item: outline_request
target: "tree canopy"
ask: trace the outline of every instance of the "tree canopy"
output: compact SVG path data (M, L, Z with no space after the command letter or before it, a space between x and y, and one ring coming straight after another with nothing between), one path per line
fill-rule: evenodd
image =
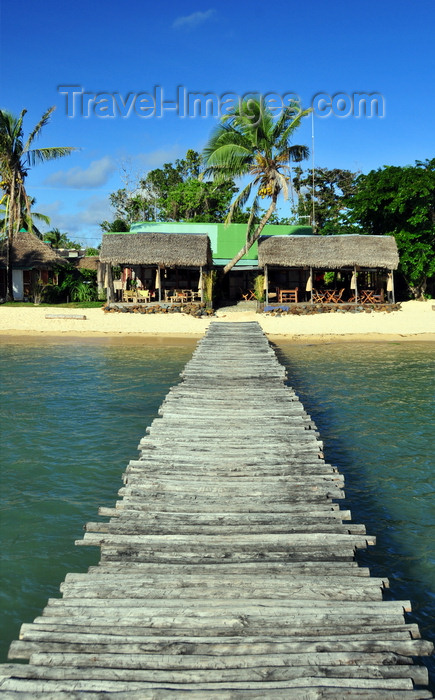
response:
M397 243L400 259L400 269L404 276L411 291L416 298L421 298L426 288L428 277L435 275L435 159L417 162L414 166L387 166L358 177L355 190L348 200L353 220L362 228L364 233L376 235L394 235Z
M314 173L310 170L303 171L301 167L294 167L293 186L298 198L297 213L299 218L306 217L312 220L314 232L324 235L337 234L350 232L351 228L346 216L347 208L347 200L355 190L355 182L357 174L348 170L338 169L330 169L318 167L314 169ZM313 193L314 195L314 208L313 205Z
M129 230L131 224L138 221L172 221L223 222L227 214L235 188L233 181L219 184L203 181L200 176L202 160L199 152L189 149L183 159L178 159L173 163L165 163L162 167L151 170L144 176L139 178L130 189L124 188L110 195L110 201L116 212L116 220L111 223L105 221L100 225L104 231L114 230L113 226L123 227L115 230Z
M231 223L235 214L240 211L251 198L245 245L224 268L225 275L247 252L260 235L276 208L278 198L281 193L287 198L289 183L289 161L299 162L309 155L308 147L301 145L290 145L294 133L310 110L301 111L298 104L289 104L276 120L262 98L253 96L234 108L232 112L224 116L212 134L204 150L205 176L210 176L217 185L248 176L249 180L240 190L231 205L225 221ZM270 199L269 207L259 219L260 199Z
M54 248L78 249L82 247L79 243L71 240L67 232L61 232L58 228L54 228L44 234L44 240L49 242Z

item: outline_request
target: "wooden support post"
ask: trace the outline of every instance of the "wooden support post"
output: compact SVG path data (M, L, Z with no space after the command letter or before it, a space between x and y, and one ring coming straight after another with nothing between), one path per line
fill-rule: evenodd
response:
M268 288L269 284L268 277L268 268L267 264L265 264L264 269L264 276L265 278L264 285L266 293L266 305L268 305L269 301L269 292Z

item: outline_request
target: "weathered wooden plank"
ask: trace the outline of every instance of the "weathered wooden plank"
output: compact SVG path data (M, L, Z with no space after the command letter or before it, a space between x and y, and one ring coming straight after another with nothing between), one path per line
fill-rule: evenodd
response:
M169 570L166 574L143 570L136 571L132 568L126 567L119 572L110 570L102 571L102 567L96 567L85 573L71 573L66 575L65 580L61 587L61 591L70 586L94 588L99 594L100 586L112 586L116 588L120 586L137 585L155 587L159 592L166 586L192 587L203 586L205 590L211 588L215 590L233 588L235 596L245 588L249 590L253 587L264 589L270 588L277 592L293 590L298 586L302 591L307 587L322 590L331 590L343 588L368 590L372 589L381 590L388 586L388 579L371 577L355 577L351 571L343 572L338 576L333 572L327 575L320 571L314 576L303 571L294 573L291 569L284 576L272 573L265 575L261 569L254 573L241 569L238 574L225 572L222 578L217 577L215 572L199 574L185 568L183 573L177 570Z
M169 564L148 562L100 562L98 566L89 566L88 573L99 576L108 573L125 573L137 575L153 575L157 573L163 576L181 575L185 577L192 574L211 575L221 580L223 576L231 585L231 578L226 579L232 575L261 576L297 576L301 575L313 577L334 575L336 576L369 577L370 573L369 568L359 567L353 558L348 561L324 561L320 568L317 562L304 561L300 562L291 561L277 562L255 562L233 563L227 559L219 564L219 568L214 564L204 563L200 564L174 563Z
M112 545L129 545L134 547L143 545L161 550L176 549L186 551L193 551L217 548L231 548L232 552L245 551L267 548L269 552L288 549L296 550L300 549L338 547L364 548L369 544L375 544L375 538L368 535L360 535L316 532L275 534L265 533L258 535L243 534L214 536L197 534L193 536L175 535L133 535L113 534L109 533L101 535L97 533L87 532L84 536L84 540L78 540L75 544Z
M211 487L216 494L230 489L235 493L246 493L247 477L234 476L229 478L204 476L201 480L201 485L199 486L196 476L184 475L161 475L157 477L141 472L130 472L125 475L128 483L142 488L146 490L157 490L162 488L186 490L197 489L205 490ZM260 491L263 486L265 496L269 492L273 492L277 489L287 489L300 488L300 476L288 475L273 476L264 475L250 478L250 488ZM342 476L335 473L329 474L307 474L304 478L305 486L309 488L318 486L329 488L333 485L341 489L345 480Z
M357 587L340 585L328 587L324 582L319 586L294 584L294 586L280 587L272 585L249 586L247 585L239 586L236 592L229 590L229 584L221 586L207 586L202 582L195 585L177 581L173 583L167 581L156 590L156 582L151 582L147 584L127 584L125 580L119 581L117 585L108 585L102 582L97 590L94 579L89 586L61 583L61 591L64 598L125 598L137 598L144 600L151 598L172 598L189 599L196 598L199 594L231 599L251 597L258 600L262 594L270 600L279 599L285 599L289 596L294 596L299 599L310 600L324 599L354 601L374 601L382 599L382 588L378 586Z
M48 313L50 314L45 314L45 318L48 319L68 319L81 320L85 320L87 319L86 315L80 314L56 314Z
M81 654L54 652L37 652L31 655L30 663L41 666L94 667L124 669L170 669L174 670L178 669L196 671L202 669L214 670L221 669L242 669L267 667L271 668L294 667L310 667L306 672L310 676L311 667L324 666L330 667L341 666L359 667L372 666L384 666L388 672L389 667L412 665L412 660L405 656L389 651L361 653L342 651L340 652L313 652L308 655L304 653L280 654L267 653L269 654L211 655L190 654L178 655L161 653L155 654L119 654L95 653ZM401 669L406 674L400 674L409 677L409 668ZM298 668L298 677L302 673Z
M336 614L341 617L387 615L402 615L404 611L411 611L410 601L383 600L349 601L323 599L309 600L294 598L286 600L276 599L245 599L211 598L198 596L194 601L181 601L177 598L173 599L148 598L145 609L140 600L126 596L120 600L108 597L104 600L99 598L86 598L77 600L73 598L49 598L45 611L50 615L76 613L79 609L84 614L113 616L138 614L138 619L144 614L146 618L150 614L165 617L173 607L175 613L181 610L186 617L207 616L252 616L256 617L262 613L265 619L279 615L284 620L293 617L296 609L300 617L317 619L323 615Z
M285 562L290 559L294 562L302 562L311 561L323 567L324 563L331 561L340 562L352 561L354 557L354 548L341 548L338 552L336 547L312 549L308 552L304 550L287 549L270 551L259 549L249 552L245 551L237 552L224 548L211 551L191 551L186 548L182 551L171 550L163 551L156 551L151 548L135 546L118 546L114 547L101 545L101 560L104 564L108 561L122 561L175 564L179 563L194 564L222 564L230 560L237 563L249 563L260 562L276 563Z
M252 523L241 524L237 526L216 523L215 525L203 525L196 527L192 525L163 524L157 521L146 523L120 520L108 523L87 523L84 528L88 533L145 535L152 534L160 535L193 534L215 535L226 534L247 534L252 531ZM325 533L348 534L365 534L365 526L355 524L325 523L321 521L317 523L279 524L257 524L255 528L256 534L266 534Z
M219 656L234 655L305 654L333 652L343 652L370 653L389 652L393 646L396 654L406 656L416 656L433 653L433 645L423 640L399 640L391 638L385 641L373 640L344 641L340 640L310 641L261 642L244 640L231 643L215 642L193 639L180 641L175 638L170 641L166 638L157 641L148 637L137 638L126 635L121 638L114 635L75 635L66 633L54 634L35 633L30 641L19 640L12 642L8 658L28 658L35 652L50 652L122 654L139 655L161 653L179 655L189 655L192 659L196 655ZM294 663L291 657L289 662Z
M137 623L132 626L114 626L110 624L105 624L99 620L94 620L91 628L85 620L58 618L50 619L43 616L35 619L32 625L33 629L51 633L63 633L117 635L123 638L134 634L139 637L161 637L191 639L208 637L213 639L217 637L222 638L246 637L246 639L272 637L279 638L284 637L288 638L293 637L299 640L306 640L313 639L317 641L340 639L362 639L395 638L394 635L405 635L407 639L420 639L420 633L417 625L406 624L403 619L398 624L397 621L365 620L357 627L347 621L331 625L318 623L308 626L289 626L284 631L278 630L273 626L256 629L250 619L248 627L246 620L235 620L230 624L219 626L219 630L196 628L192 625L188 628L176 627L168 630L151 627ZM21 629L29 629L24 624Z
M33 693L53 690L64 691L72 690L76 691L113 692L139 690L146 688L161 688L167 691L178 690L189 691L198 687L209 692L227 690L235 691L253 689L268 694L270 688L281 689L295 688L299 694L306 688L327 687L333 689L337 696L337 689L355 688L359 690L370 689L373 698L379 698L378 691L383 689L391 691L408 690L412 691L413 684L411 679L378 678L374 679L330 678L322 678L320 682L317 678L305 677L283 681L223 681L215 683L211 682L196 682L193 677L190 683L183 683L160 681L138 681L77 679L71 680L65 678L68 669L64 669L66 673L55 681L45 680L22 679L11 677L2 681L2 689L9 690L20 690ZM420 694L414 697L420 698L425 697ZM52 675L54 669L50 669ZM396 694L390 697L398 697Z
M170 668L152 669L142 669L99 667L94 667L85 663L79 667L65 667L63 672L54 666L44 666L40 661L43 655L34 655L33 663L39 670L37 677L46 680L93 680L102 681L102 685L107 688L106 683L112 681L120 682L124 681L133 684L151 683L192 684L206 685L235 683L240 688L242 683L249 684L256 683L261 687L267 683L276 682L281 683L290 681L296 687L311 687L320 683L320 679L329 679L330 685L335 687L346 686L346 681L354 680L354 686L358 685L375 688L374 680L382 681L390 680L389 687L404 688L413 688L413 682L427 682L427 670L421 667L383 666L350 667L308 666L302 667L292 666L287 668L259 665L257 670L248 667L232 668L185 670L175 670ZM262 682L262 678L268 679Z
M321 700L325 699L340 700L344 699L349 700L374 700L374 694L377 700L424 700L433 697L430 691L422 690L375 689L347 688L339 693L337 689L322 686L303 689L303 700ZM3 690L2 694L5 700L28 700L63 700L67 698L75 700L95 700L98 695L98 691L70 690L68 691L47 691L41 692L33 690L32 695L12 690ZM104 691L104 700L168 700L168 688L160 688L154 686L150 689L143 687L139 690L115 691ZM252 700L264 700L264 689L230 689L220 688L219 693L219 700L236 700L240 698ZM301 688L284 688L268 687L266 696L272 700L301 700ZM198 686L189 688L189 696L197 700L209 700L211 691L199 689ZM185 688L179 690L170 687L170 697L175 700L185 700L186 694Z
M266 653L270 650L274 653L291 653L295 650L301 652L342 650L347 651L389 651L393 645L396 653L415 656L432 653L433 644L418 637L414 639L410 634L410 630L419 633L416 625L403 625L392 628L377 628L371 631L334 635L332 630L328 635L319 633L315 639L301 631L296 638L288 636L274 635L268 636L262 635L237 637L189 636L152 636L141 634L139 628L132 628L129 632L113 630L109 632L96 632L80 627L78 631L69 631L61 624L59 628L42 624L24 623L20 631L20 641L13 642L12 646L27 642L58 643L77 646L111 646L123 653L124 647L133 649L139 646L144 653L155 652L163 648L165 653L185 654L208 653L218 654L233 653Z

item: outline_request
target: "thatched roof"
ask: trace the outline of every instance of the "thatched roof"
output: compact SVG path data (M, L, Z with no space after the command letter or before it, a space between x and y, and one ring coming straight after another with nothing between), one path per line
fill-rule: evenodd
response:
M99 261L99 256L85 256L78 259L77 264L77 268L80 269L93 270L97 270Z
M396 242L393 236L353 235L338 235L324 236L320 235L304 236L271 236L260 240L258 248L258 258L260 268L266 264L270 266L295 267L312 267L320 269L336 269L356 266L368 268L378 268L397 269L399 260Z
M203 235L156 233L124 233L122 234L104 234L101 247L100 258L101 262L130 265L158 265L166 267L197 267L211 265L212 260L209 236Z
M10 258L12 267L16 269L49 269L56 265L65 265L65 260L57 255L50 246L45 243L32 233L24 231L20 231L13 237L13 241ZM6 247L6 240L0 244L0 267L6 267L6 258L7 254Z

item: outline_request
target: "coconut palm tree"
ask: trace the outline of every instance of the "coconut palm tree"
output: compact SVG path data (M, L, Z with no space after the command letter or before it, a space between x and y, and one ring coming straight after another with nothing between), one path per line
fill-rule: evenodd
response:
M50 224L50 218L44 214L34 211L33 208L36 202L35 198L29 197L29 201L31 208L32 206L30 220L25 206L21 206L21 217L18 229L24 228L27 230L33 230L33 232L38 238L42 239L43 235L35 222L35 220L42 222L48 225ZM6 218L7 210L7 197L5 193L0 201L0 207L3 202L5 206L0 208L0 237L3 238L7 235L7 224L8 222Z
M284 108L280 116L276 120L261 97L254 96L245 100L231 112L223 117L211 136L203 152L205 164L204 176L210 176L218 183L249 176L250 180L239 192L230 207L225 223L230 223L235 213L241 209L253 194L253 198L250 208L245 245L223 269L225 275L246 254L257 239L276 208L277 199L281 192L287 200L290 181L289 174L289 161L299 162L309 156L309 149L302 145L291 145L291 138L303 119L311 110L301 110L297 103L293 103ZM260 197L270 199L269 207L258 222Z
M27 211L27 220L30 224L30 230L32 230L31 210L31 201L27 194L25 187L25 181L29 168L37 164L59 158L68 155L75 149L71 147L56 147L32 148L33 142L48 122L55 107L51 107L44 114L30 133L26 141L24 141L23 120L27 110L23 110L18 117L5 110L0 110L0 188L4 194L0 201L5 207L5 223L8 242L8 259L7 263L8 271L8 294L13 299L12 282L12 271L9 262L9 253L11 248L13 237L19 230L22 219L22 211Z
M62 233L58 228L54 228L44 234L44 240L50 242L53 248L64 248L68 247L69 240L67 233Z

